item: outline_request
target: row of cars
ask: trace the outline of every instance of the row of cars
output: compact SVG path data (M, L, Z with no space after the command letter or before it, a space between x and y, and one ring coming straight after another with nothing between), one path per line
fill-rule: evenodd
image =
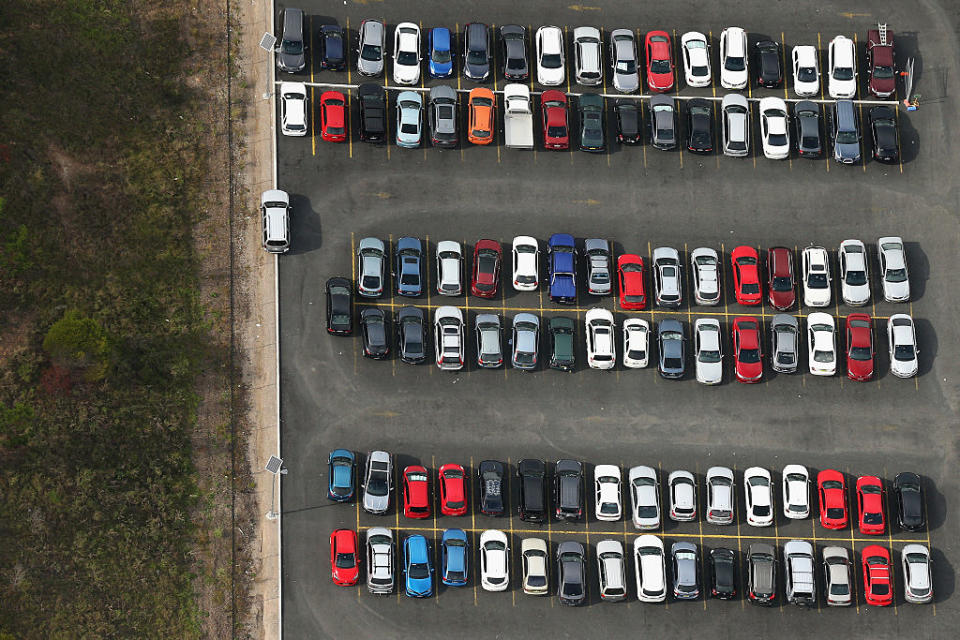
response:
M729 600L738 596L738 550L721 547L709 551L709 577L702 576L698 545L685 541L673 542L668 555L661 537L646 533L635 538L632 545L636 598L643 603L665 603L670 592L675 600L694 600L704 595L701 585L715 598ZM545 596L551 593L550 563L555 567L556 594L562 604L577 606L587 602L588 561L585 546L576 540L558 542L553 559L546 539L528 536L521 541L520 555L522 591L528 595ZM782 547L785 602L807 607L819 604L816 549L808 540L792 539ZM759 606L778 603L778 548L765 542L755 542L746 547L746 600ZM434 557L429 540L421 534L407 535L402 544L403 593L414 598L432 597L434 590ZM485 591L499 592L509 589L511 548L508 534L495 528L481 531L478 544L480 584ZM371 594L392 594L396 575L393 531L375 526L366 531L367 588ZM604 539L596 543L595 558L599 597L606 602L622 601L628 598L627 556L620 540ZM894 576L890 550L880 545L869 545L860 552L865 603L882 607L893 603ZM831 606L850 606L855 599L850 550L837 546L825 546L821 552L824 602ZM905 545L901 551L902 577L905 601L917 604L933 602L932 561L928 547L916 543ZM440 541L440 581L449 588L468 585L472 552L466 530L456 528L444 529ZM361 551L356 530L339 528L329 536L333 583L342 586L355 586L360 580Z

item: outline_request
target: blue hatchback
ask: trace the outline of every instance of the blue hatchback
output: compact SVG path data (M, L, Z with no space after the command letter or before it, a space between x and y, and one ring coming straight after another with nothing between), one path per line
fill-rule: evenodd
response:
M450 586L466 586L468 578L468 545L466 533L461 529L446 529L442 535L441 548L441 577L443 584Z
M396 252L396 271L397 294L401 296L418 297L422 291L422 262L423 254L421 242L418 238L410 237L402 237L397 241Z
M430 29L428 36L428 46L429 74L435 78L444 78L452 76L453 72L453 57L451 43L451 33L448 28L440 27Z
M338 502L345 502L353 499L355 488L355 456L353 452L343 449L336 449L329 454L328 461L328 498Z
M408 597L424 598L432 596L433 586L432 579L433 569L431 565L429 543L423 535L412 535L405 538L403 546L404 558L405 592Z

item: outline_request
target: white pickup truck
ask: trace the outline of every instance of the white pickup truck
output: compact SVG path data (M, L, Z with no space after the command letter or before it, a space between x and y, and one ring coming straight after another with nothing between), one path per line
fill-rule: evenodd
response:
M509 148L530 149L534 148L533 117L532 106L529 88L523 84L514 83L505 85L503 90L504 96L505 113L504 117L505 145Z

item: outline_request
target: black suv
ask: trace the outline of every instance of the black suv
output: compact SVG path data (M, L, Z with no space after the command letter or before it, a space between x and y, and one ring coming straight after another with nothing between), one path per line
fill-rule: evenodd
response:
M360 141L378 143L384 142L386 138L386 99L384 89L379 85L368 83L359 86L358 91L360 106Z
M578 461L566 459L561 459L556 462L553 481L554 487L554 494L555 514L558 519L565 520L581 520L583 513L583 465Z
M640 109L637 102L630 100L623 99L616 102L615 110L617 117L618 133L617 140L622 144L634 145L642 142L642 138L640 124L641 120Z
M711 581L711 595L724 600L731 599L736 596L735 565L735 553L732 549L724 548L715 548L710 553Z
M545 483L546 469L545 464L542 460L534 459L523 459L518 462L519 494L518 512L520 519L527 522L542 523L546 520L546 498Z
M779 86L782 80L782 75L780 47L779 43L769 40L764 40L755 43L755 67L758 71L757 83L761 86L769 88L775 88Z
M505 467L503 463L495 460L484 460L479 464L478 474L480 497L480 510L482 514L495 516L504 514L505 504L503 494L503 482Z

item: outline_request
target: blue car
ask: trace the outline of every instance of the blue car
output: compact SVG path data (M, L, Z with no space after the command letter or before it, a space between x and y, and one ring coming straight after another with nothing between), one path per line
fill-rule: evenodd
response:
M355 487L355 456L353 452L343 449L336 449L329 454L328 461L328 498L334 501L341 502L348 502L354 497Z
M404 91L397 96L396 135L396 143L399 147L408 148L418 148L421 143L423 98L418 92L410 91Z
M450 586L466 586L468 577L468 561L469 553L466 533L461 529L446 529L442 535L441 548L441 577L443 584Z
M431 565L429 543L423 535L412 535L405 538L403 546L405 582L405 592L408 597L423 598L432 596L433 586L432 579L433 569Z
M551 301L555 303L570 304L576 304L576 250L573 235L558 233L551 236L548 243L549 263L549 291Z
M401 296L416 297L422 294L422 262L423 254L421 242L418 238L410 237L401 237L397 242L395 254L396 266L395 266L397 294Z
M450 29L442 27L437 27L430 30L428 34L428 46L429 74L435 78L444 78L451 77L454 69L451 43L452 39Z

